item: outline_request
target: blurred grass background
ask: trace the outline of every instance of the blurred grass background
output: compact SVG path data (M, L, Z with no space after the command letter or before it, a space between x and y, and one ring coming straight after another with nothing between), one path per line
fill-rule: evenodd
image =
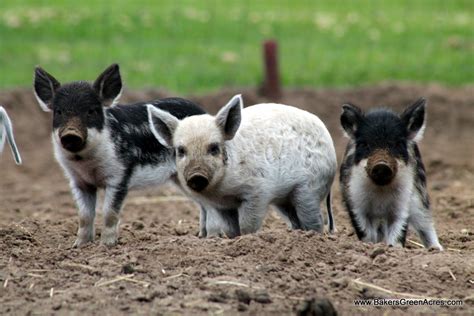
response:
M181 93L193 93L214 90L224 86L257 86L262 80L261 42L265 39L277 39L279 44L281 76L284 86L349 86L370 84L386 80L397 80L423 82L437 82L449 85L461 85L474 82L474 1L464 0L333 1L294 0L194 1L190 0L128 1L104 1L86 0L78 1L0 0L0 88L31 85L34 66L39 64L63 82L80 79L92 80L111 62L120 62L126 85L133 88L160 87Z

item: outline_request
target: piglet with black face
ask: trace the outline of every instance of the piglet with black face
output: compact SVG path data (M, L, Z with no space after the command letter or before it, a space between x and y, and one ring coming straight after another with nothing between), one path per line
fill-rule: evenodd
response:
M341 189L345 206L349 213L353 225L359 239L369 242L384 242L390 245L404 245L408 226L412 226L416 230L425 246L442 249L435 230L430 208L429 196L427 192L425 171L417 143L421 139L425 125L425 99L420 99L399 115L389 110L379 109L365 113L355 105L347 104L343 105L343 112L341 116L341 123L346 135L350 140L347 146L340 174Z
M43 111L53 111L53 126L52 135L55 155L70 181L70 185L79 210L79 228L74 246L80 246L94 239L94 223L97 193L97 189L105 189L105 196L103 204L105 226L101 234L102 243L109 246L116 244L118 239L119 214L129 189L139 188L161 184L172 178L176 171L173 151L162 145L155 139L148 123L146 103L138 103L130 105L120 105L116 104L122 90L122 83L118 65L114 64L105 70L92 84L82 81L78 81L62 85L51 75L39 67L35 69L34 92ZM191 102L180 98L167 98L147 103L166 112L177 119L181 119L187 116L205 113L198 106Z

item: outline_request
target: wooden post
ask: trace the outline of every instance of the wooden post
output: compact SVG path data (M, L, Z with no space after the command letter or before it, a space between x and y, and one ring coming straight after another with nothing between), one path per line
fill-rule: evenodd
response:
M262 95L271 99L278 99L281 95L280 79L279 75L278 62L278 46L276 40L268 40L263 43L263 51L265 79L261 90Z

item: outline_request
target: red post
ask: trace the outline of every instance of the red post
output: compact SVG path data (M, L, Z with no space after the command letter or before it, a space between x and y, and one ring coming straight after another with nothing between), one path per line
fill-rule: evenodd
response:
M263 43L263 50L265 79L261 91L261 93L265 96L271 99L278 99L281 95L280 79L279 75L278 62L278 46L276 40L268 40Z

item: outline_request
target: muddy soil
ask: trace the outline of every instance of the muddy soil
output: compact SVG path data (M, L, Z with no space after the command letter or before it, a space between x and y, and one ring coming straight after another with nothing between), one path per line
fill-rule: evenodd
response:
M128 198L123 213L119 246L109 249L101 246L98 241L80 249L72 249L77 225L76 213L66 180L53 157L50 138L50 116L40 111L31 92L23 89L0 92L0 102L10 113L24 162L22 166L15 166L7 148L0 160L0 314L195 314L291 315L308 308L307 300L313 298L327 307L329 300L340 315L364 313L388 314L417 313L473 313L474 302L474 87L448 88L436 85L404 85L387 83L378 86L343 90L323 90L301 89L287 90L279 101L297 106L317 114L327 124L336 144L339 162L346 142L339 127L340 105L348 100L365 108L382 105L400 110L422 95L428 98L428 123L421 150L427 168L428 184L438 233L445 252L429 251L418 246L419 238L410 231L407 249L389 248L381 244L366 244L359 242L354 234L342 205L337 180L333 187L335 215L338 231L333 235L288 230L283 221L271 211L260 232L234 239L215 238L201 239L197 238L199 212L195 205L170 186L134 192ZM393 298L421 297L463 299L463 307L416 306L408 307L354 307L353 299L374 297ZM210 95L191 97L213 113L234 94L243 92L244 102L248 105L265 101L254 89L227 89ZM173 95L159 90L127 91L122 101L142 100ZM97 238L100 234L102 220L100 213L96 222Z

